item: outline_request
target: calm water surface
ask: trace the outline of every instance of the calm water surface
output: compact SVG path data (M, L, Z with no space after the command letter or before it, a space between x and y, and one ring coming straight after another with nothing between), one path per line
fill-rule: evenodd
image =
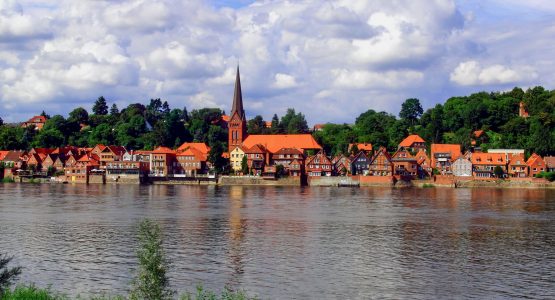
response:
M17 264L24 266L22 281L44 286L50 285L71 295L107 292L111 294L126 292L135 268L136 229L139 222L146 217L160 221L165 235L167 253L172 262L170 274L172 285L177 291L192 290L198 282L216 291L226 286L244 289L265 299L389 299L516 298L555 299L555 190L506 189L414 189L362 188L216 187L108 185L46 185L0 184L0 251L15 255Z

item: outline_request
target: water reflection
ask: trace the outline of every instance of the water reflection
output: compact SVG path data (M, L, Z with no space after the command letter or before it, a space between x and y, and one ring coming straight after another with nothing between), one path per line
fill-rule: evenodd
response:
M555 191L526 189L449 189L327 188L147 186L103 185L0 185L0 240L2 250L16 255L16 262L26 267L22 279L44 286L50 284L74 295L106 291L124 293L127 289L135 266L136 227L146 217L155 219L161 223L166 237L165 246L173 263L169 274L175 289L182 291L200 282L213 289L219 289L226 285L246 289L265 298L330 299L406 298L417 299L444 298L554 298L555 240Z

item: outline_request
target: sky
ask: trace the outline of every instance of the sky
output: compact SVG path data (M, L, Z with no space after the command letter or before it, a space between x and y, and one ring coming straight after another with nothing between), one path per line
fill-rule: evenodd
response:
M147 103L152 97L167 100L172 107L192 109L216 106L230 112L236 66L240 65L244 106L249 119L260 113L268 121L275 112L281 117L289 107L304 113L310 125L325 122L352 123L359 114L369 109L397 114L403 101L408 98L419 98L425 110L453 96L462 96L481 91L505 91L517 86L525 88L541 85L548 89L555 89L555 4L550 0L385 0L381 1L347 0L328 1L320 0L168 0L148 1L0 0L0 117L7 122L23 121L44 110L50 115L66 113L79 106L89 110L100 95L122 108L131 103Z

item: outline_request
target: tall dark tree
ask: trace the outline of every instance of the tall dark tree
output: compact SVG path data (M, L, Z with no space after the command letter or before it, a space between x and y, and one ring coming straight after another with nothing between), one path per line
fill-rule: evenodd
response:
M114 116L118 116L119 114L119 110L116 104L115 103L113 104L112 105L110 109L110 115Z
M280 126L279 119L277 115L278 114L274 114L271 121L271 132L275 134L280 132Z
M3 119L0 117L0 126L4 125Z
M107 115L108 113L108 108L107 103L104 97L102 96L100 96L95 102L92 109L94 114L99 115Z
M84 108L80 107L78 107L69 113L69 118L67 118L71 121L76 122L80 124L88 124L89 117L88 113Z
M40 115L41 116L42 116L48 119L50 118L50 115L49 115L43 110Z
M401 109L399 114L400 118L408 120L411 126L414 126L419 117L423 114L423 109L420 103L419 99L413 98L409 98L402 104Z
M247 130L249 134L260 134L265 133L265 123L262 117L263 116L257 115L252 119L247 122Z
M184 107L182 111L182 115L181 117L182 121L186 124L188 124L190 120L190 117L186 107Z

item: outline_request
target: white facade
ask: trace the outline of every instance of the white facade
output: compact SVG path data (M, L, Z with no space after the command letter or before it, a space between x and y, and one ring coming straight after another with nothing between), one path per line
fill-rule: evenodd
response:
M454 176L472 176L472 162L467 159L463 157L460 157L454 161L451 167Z

